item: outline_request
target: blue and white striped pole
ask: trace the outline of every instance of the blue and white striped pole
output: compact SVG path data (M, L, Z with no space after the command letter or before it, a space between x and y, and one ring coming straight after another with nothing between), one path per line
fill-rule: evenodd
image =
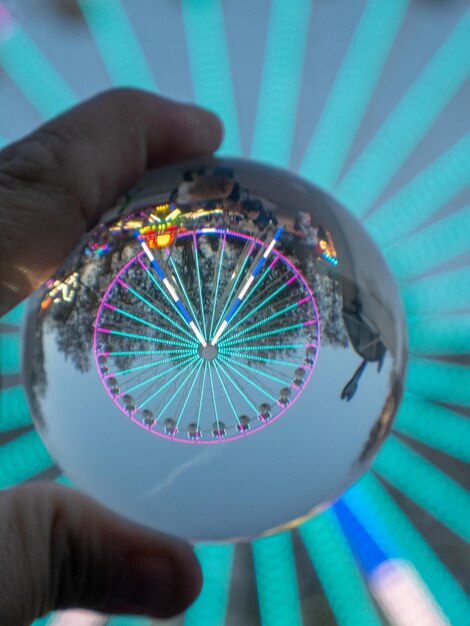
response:
M283 228L279 227L276 231L272 240L261 257L253 270L245 282L234 302L228 311L225 318L211 341L211 345L215 346L220 337L227 327L255 279L278 240L282 232Z

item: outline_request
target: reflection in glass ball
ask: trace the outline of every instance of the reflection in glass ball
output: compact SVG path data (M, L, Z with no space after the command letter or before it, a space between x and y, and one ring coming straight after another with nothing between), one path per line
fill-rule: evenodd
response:
M156 417L150 431L155 434L182 442L215 443L223 436L229 439L244 436L249 428L241 428L240 413L249 409L252 434L263 427L265 419L258 411L258 404L268 405L271 420L283 415L291 395L295 399L312 373L319 344L319 319L313 295L300 271L275 248L278 229L271 238L264 241L231 229L206 227L175 233L172 246L153 244L154 228L135 235L144 249L123 266L109 284L99 305L94 327L94 347L96 366L106 389L118 408L138 424L145 425L144 413L149 407ZM175 426L169 436L165 429L165 415L174 410L182 396L186 399L179 411ZM103 351L101 347L102 335L110 335L112 350ZM304 363L307 348L313 350L311 363ZM215 439L211 422L216 424L215 432L224 433ZM115 393L117 378L123 391ZM187 421L195 419L195 426L189 429ZM279 386L289 384L289 377L294 380L278 393ZM306 327L314 339L305 338ZM219 429L222 418L227 428Z
M294 524L333 501L368 465L389 430L401 394L406 358L405 327L397 290L378 251L358 224L326 194L287 172L242 160L213 158L148 173L82 240L61 269L33 298L25 327L24 369L29 398L39 432L56 460L78 486L114 510L145 525L195 540L218 540L250 537Z

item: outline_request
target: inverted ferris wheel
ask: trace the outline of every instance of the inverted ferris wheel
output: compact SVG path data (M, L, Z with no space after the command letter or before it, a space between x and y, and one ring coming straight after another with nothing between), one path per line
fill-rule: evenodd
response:
M136 232L141 250L118 271L106 290L96 317L94 346L96 362L102 381L115 404L135 422L157 435L182 442L215 443L255 432L281 416L296 399L308 383L314 367L319 343L319 320L314 297L304 277L291 261L275 248L283 229L274 230L263 241L247 234L226 228L206 228L179 231L169 246L156 246L154 237Z

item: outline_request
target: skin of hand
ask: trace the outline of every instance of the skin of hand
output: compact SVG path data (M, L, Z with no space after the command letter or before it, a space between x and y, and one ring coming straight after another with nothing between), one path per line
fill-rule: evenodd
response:
M180 104L139 90L119 89L99 95L49 122L25 138L6 147L0 154L0 316L25 298L59 267L84 231L92 227L119 196L135 183L146 169L211 153L219 146L222 134L221 124L213 114L194 106ZM140 614L158 618L170 617L183 611L198 595L202 582L201 570L191 547L182 541L158 534L119 518L83 495L55 484L34 482L0 492L0 625L5 626L22 626L55 609L81 608L110 613Z

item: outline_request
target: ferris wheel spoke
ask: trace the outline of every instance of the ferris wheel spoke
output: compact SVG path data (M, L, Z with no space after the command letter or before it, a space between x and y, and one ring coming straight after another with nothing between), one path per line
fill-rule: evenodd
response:
M152 389L152 385L155 381L150 380L146 378L147 384L139 384L143 382L141 377L146 373L141 371L139 372L133 372L128 375L125 379L125 383L128 388L128 392L131 391L134 393L134 390L137 389L137 402L140 402L140 399L149 393L149 389ZM165 375L161 377L165 380ZM166 370L167 373L170 370Z
M227 353L221 351L218 353L222 356L230 355L230 357L236 357L259 361L267 364L271 363L275 365L287 366L290 367L295 366L295 362L291 361L286 361L253 355L248 356L239 352L227 351Z
M251 317L260 311L263 307L267 306L270 302L286 289L290 280L282 284L273 292L267 297L255 306L242 318L234 325L229 327L224 335L225 339L232 335L233 331L238 327L245 322ZM241 305L245 304L244 300Z
M165 376L170 372L195 359L194 355L183 359L173 366L164 370L164 371L157 374L144 380L122 392L121 392L114 397L118 398L131 393L136 390Z
M209 368L209 374L210 384L214 410L214 414L216 419L217 429L219 441L220 441L221 437L220 421L219 416L217 405L216 397L213 380L212 371L212 365L209 365L208 370ZM227 393L225 392L229 403L233 410L236 417L236 412L230 399Z
M256 365L252 366L250 362L251 357L241 356L241 361L233 358L233 355L228 356L226 355L222 355L224 363L233 365L235 364L240 367L243 364L252 367L252 374L249 375L262 385L266 383L259 377L265 377L262 375L271 376L275 379L275 382L279 382L287 373L283 371L269 363L263 363L263 369L259 369ZM300 365L295 361L289 362L290 371L297 369ZM284 386L288 385L288 383L284 381Z
M220 368L226 377L236 389L240 395L248 404L254 411L257 415L258 409L248 396L239 386L236 382L233 376L228 373L223 366L220 361L218 363L214 363L216 368L216 372ZM240 424L238 417L237 418L238 423Z
M123 375L126 374L140 371L147 368L162 365L163 363L174 362L176 358L171 357L169 358L161 359L140 365L106 374L104 377L105 379ZM186 351L180 356L187 356L189 355L194 356L194 351Z
M172 393L173 388L171 384L167 385L165 382L162 388L163 393L158 399L158 407L165 406L169 398ZM141 394L138 399L140 407L144 406L145 398L144 394ZM177 380L178 373L171 378ZM187 366L187 367L191 366L191 363ZM183 367L183 372L186 371ZM156 390L159 391L159 389Z
M201 417L202 413L202 408L206 379L208 367L208 361L205 361L204 366L203 381L202 379L201 393L198 405L197 421L196 432L199 433Z
M270 398L274 403L278 399L274 396L264 387L259 386L254 380L245 375L241 372L235 367L229 363L229 359L224 358L222 359L226 366L230 368L235 373L244 380L259 391Z
M266 291L271 291L273 287L272 284L265 286L255 297L255 294L259 287L264 284L264 281L268 276L274 264L274 261L265 271L260 278L254 285L250 293L251 300L247 299L243 300L238 309L235 313L234 318L242 311L248 301L250 301L252 307L247 314L228 329L226 335L227 336L236 328L255 313L266 304L286 287L286 283L282 281L282 275L275 278L274 282L282 282L280 288L270 294L270 296L261 302L259 302L253 307L253 306L257 301L262 299ZM275 262L280 258L277 256Z
M231 288L228 297L224 299L224 302L222 310L218 317L218 320L214 328L218 328L232 299L233 294L239 283L239 281L243 279L244 275L244 269L250 257L255 246L254 242L251 242L248 248L247 253L242 256L240 262L241 264L239 268L235 268L234 274L235 274ZM216 303L213 305L216 306Z
M187 349L188 343L175 340L164 339L160 337L154 337L121 331L113 329L98 327L96 332L108 334L120 337L125 337L135 339L142 339L150 342L174 345L178 345L183 346Z
M179 353L185 354L190 352L187 348L177 349L164 348L160 350L150 350L118 351L106 351L98 352L97 355L98 357L102 356L106 357L113 356L111 357L126 356L147 356L156 354Z
M213 326L216 307L218 299L218 295L220 283L221 269L222 271L226 242L227 233L225 229L224 232L222 243L219 244L219 248L216 262L214 266L214 272L217 272L216 285L211 305L212 310L210 328L208 338L212 335Z
M103 306L107 308L118 314L128 318L141 324L147 326L160 332L170 336L189 346L196 344L193 338L191 342L179 335L160 326L154 324L135 315L113 305L109 303L105 302Z
M185 410L190 397L200 373L201 368L203 364L202 359L199 364L188 392L187 393L182 407L176 422L175 431L178 427Z
M200 268L198 247L197 242L196 234L193 232L193 243L196 267L199 295L199 305L202 319L203 335L207 340L207 328L205 315L203 294L202 293L202 284Z
M237 365L238 366L243 368L258 375L260 375L270 380L280 384L286 387L290 386L290 380L289 382L277 377L252 367L235 359L225 356L220 359L224 361L226 360Z
M185 321L189 326L200 343L205 347L207 344L199 329L184 305L175 289L171 284L165 273L156 260L153 254L144 241L141 235L137 233L137 238L140 244L150 261L152 267L155 271L170 295L180 313ZM155 280L151 272L149 272L139 257L139 261L142 265L149 276L154 280L155 284L159 285L158 281Z
M187 320L180 309L176 304L174 300L169 296L167 292L160 284L149 269L145 264L139 256L138 261L142 268L150 279L167 301L171 307L183 321L185 324L189 324Z
M309 320L308 322L302 322L281 327L271 330L241 338L235 339L229 339L220 343L224 346L236 345L244 342L248 342L260 339L282 333L288 332L292 330L297 330L303 328L313 320ZM315 323L315 320L312 321Z
M217 362L213 361L214 369L217 375L225 395L234 415L235 418L238 424L240 424L239 417L231 398L230 394L229 394L225 385L218 370L218 368L216 363Z
M177 281L182 292L184 297L187 308L189 309L193 317L193 321L197 327L201 336L203 337L202 331L200 326L199 321L193 306L192 302L186 289L183 280L182 280L175 262L174 262L172 254L170 249L166 248L166 251L168 255L168 258L177 278Z
M145 406L177 379L195 362L197 362L197 357L193 357L183 368L174 375L166 382L140 404L136 411L143 408Z
M308 343L293 343L291 344L263 344L256 346L245 346L237 345L235 350L239 350L248 352L255 351L264 351L294 349L301 348L316 347L312 344ZM220 347L219 352L223 354L230 354L232 349Z
M231 335L231 339L234 339L244 334L262 326L283 315L309 301L310 298L308 296L287 306L275 313L266 317L259 321L243 329L234 335Z
M155 419L158 421L162 415L166 412L171 404L175 398L181 391L184 387L186 383L193 374L195 370L200 368L201 364L200 362L196 362L196 363L181 383L179 384L174 392L163 408ZM176 430L176 425L175 428Z
M270 243L258 260L254 263L254 267L238 292L234 301L230 303L227 314L213 337L211 340L211 345L216 345L218 341L230 323L233 317L257 276L277 242L282 233L283 228L279 227L276 231Z
M132 287L121 279L118 277L118 282L123 288L127 290L131 293L138 298L150 308L168 322L174 326L182 333L188 336L191 340L195 341L193 335L187 331L170 317L144 297L137 291Z

